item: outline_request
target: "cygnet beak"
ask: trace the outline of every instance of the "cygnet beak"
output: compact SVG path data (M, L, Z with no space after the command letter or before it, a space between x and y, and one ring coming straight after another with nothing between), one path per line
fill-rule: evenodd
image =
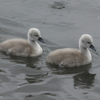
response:
M40 36L38 40L39 41L43 43L45 43L45 42Z
M90 45L90 48L94 50L95 51L96 51L95 47L92 45Z

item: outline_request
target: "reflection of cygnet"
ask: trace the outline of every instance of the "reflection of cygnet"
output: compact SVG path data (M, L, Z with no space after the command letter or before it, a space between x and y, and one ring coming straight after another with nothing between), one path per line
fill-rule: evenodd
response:
M81 36L79 40L79 50L77 49L69 48L59 49L52 52L47 56L47 63L61 65L59 66L70 67L80 66L83 65L88 64L92 62L92 59L91 54L88 48L89 48L89 47L95 51L96 51L95 47L93 45L93 40L91 36L87 34L85 34Z
M24 57L31 56L37 56L41 55L43 51L39 44L36 42L38 40L44 43L44 41L41 37L40 31L36 28L33 28L29 29L27 37L28 37L28 41L24 39L13 39L7 40L1 43L0 46L0 51L6 52L6 53L18 56L26 56Z

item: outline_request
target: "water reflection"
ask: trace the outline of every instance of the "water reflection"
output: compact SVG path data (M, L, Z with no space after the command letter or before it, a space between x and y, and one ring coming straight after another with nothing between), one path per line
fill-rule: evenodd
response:
M47 73L45 74L43 74L31 75L26 74L26 76L25 80L27 80L27 82L31 84L34 83L38 83L43 81L43 78L47 76L49 74Z
M3 52L0 53L1 59L6 60L10 60L8 61L13 62L17 64L25 64L27 68L28 67L33 68L37 68L37 64L42 57L43 56L33 57L25 57L17 56L9 55Z
M94 86L94 81L96 74L92 74L87 71L84 72L79 74L78 74L73 77L74 81L74 88L92 88L90 87Z
M5 53L1 52L0 54L2 62L3 61L7 61L13 66L11 67L13 68L9 69L11 74L14 75L15 75L16 78L20 80L16 80L19 81L19 84L16 85L21 86L22 86L26 84L38 83L42 82L47 75L48 75L47 68L44 68L43 70L44 65L45 67L45 63L44 58L46 57L46 53L48 52L45 52L46 50L44 47L45 51L44 51L43 55L36 57L25 57L17 56L9 55ZM22 74L22 79L21 77ZM13 77L12 78L13 80Z

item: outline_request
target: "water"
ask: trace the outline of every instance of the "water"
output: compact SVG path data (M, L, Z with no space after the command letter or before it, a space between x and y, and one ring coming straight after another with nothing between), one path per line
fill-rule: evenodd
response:
M100 100L100 57L91 50L93 58L93 63L86 66L80 68L64 69L60 69L55 66L50 66L46 64L46 57L49 52L59 48L72 47L78 48L78 40L81 35L85 33L92 35L97 52L100 56L100 44L99 46L100 40L100 1L98 0L71 0L62 0L64 1L58 0L10 0L6 1L4 0L0 0L0 42L12 38L27 38L27 33L29 28L34 27L39 28L41 32L42 36L45 40L47 44L42 44L40 43L44 51L40 57L32 58L28 58L12 56L0 53L0 100L56 100Z

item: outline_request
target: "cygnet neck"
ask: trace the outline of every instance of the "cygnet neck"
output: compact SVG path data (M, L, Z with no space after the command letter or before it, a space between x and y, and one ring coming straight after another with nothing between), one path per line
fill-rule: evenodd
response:
M43 51L41 47L37 42L38 41L32 40L31 41L28 37L28 42L33 49L34 51L34 56L40 55Z
M92 61L92 57L90 52L88 48L84 47L81 45L79 45L79 48L80 52L87 58L85 59L87 62L91 62Z
M34 40L32 40L28 38L28 42L30 45L30 46L35 48L37 46L37 42Z
M88 48L84 47L80 45L79 48L80 52L83 54L85 54L89 51Z

